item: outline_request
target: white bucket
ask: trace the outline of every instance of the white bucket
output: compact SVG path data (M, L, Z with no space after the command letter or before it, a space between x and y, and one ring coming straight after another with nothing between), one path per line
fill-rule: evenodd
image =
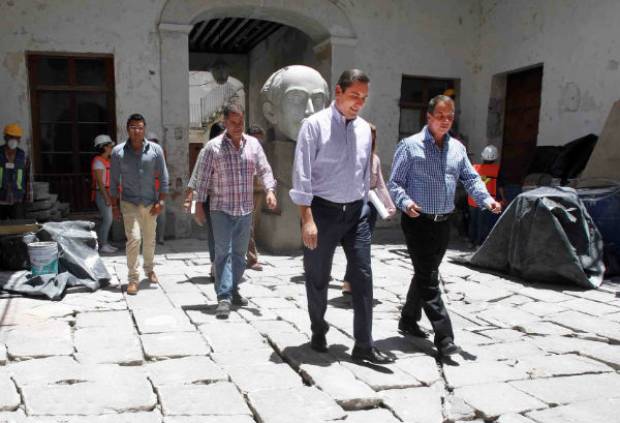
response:
M28 250L31 266L31 271L33 275L54 274L58 274L58 243L51 241L53 242L35 242L28 244Z

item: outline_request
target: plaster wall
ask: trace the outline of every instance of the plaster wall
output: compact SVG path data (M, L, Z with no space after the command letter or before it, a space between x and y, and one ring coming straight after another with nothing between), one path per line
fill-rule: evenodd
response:
M481 0L480 4L479 25L476 30L479 34L479 54L471 70L475 74L472 110L475 117L470 123L471 140L477 155L482 150L489 131L494 127L496 116L488 116L487 109L498 105L489 104L489 98L499 91L492 87L493 76L541 63L544 67L543 76L538 145L562 145L578 137L591 133L600 134L613 103L620 98L620 29L617 24L620 17L620 2L612 0L600 0L588 2L573 0L556 0L544 1L526 0L509 2L503 1Z
M109 0L105 1L91 0L0 0L0 91L3 95L3 100L0 104L0 123L18 121L24 126L26 140L30 138L31 131L30 106L26 59L26 52L106 53L114 55L117 134L119 140L126 136L125 122L130 113L139 112L145 116L149 129L162 134L159 39L157 25L162 8L166 0L145 0L135 1Z

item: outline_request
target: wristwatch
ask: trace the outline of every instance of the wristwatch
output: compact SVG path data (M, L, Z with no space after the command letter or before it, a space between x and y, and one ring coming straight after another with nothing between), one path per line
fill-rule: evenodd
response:
M165 205L165 201L163 200L159 200L158 203L160 207L164 207Z

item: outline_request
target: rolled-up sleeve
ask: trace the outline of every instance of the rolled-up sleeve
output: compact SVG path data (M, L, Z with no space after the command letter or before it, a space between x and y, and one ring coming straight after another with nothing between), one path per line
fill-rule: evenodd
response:
M409 156L409 150L405 141L401 141L398 146L393 160L392 169L388 185L389 192L396 205L400 210L405 211L412 202L412 200L406 192L411 163Z
M113 197L118 197L119 192L118 188L120 184L120 156L117 150L115 148L111 154L110 173L110 195Z
M169 181L169 175L163 151L160 146L158 150L157 161L157 167L159 174L160 187L159 190L162 193L168 193L170 184Z
M489 193L484 183L475 169L471 164L468 158L464 155L461 165L461 170L459 178L467 192L475 201L479 207L488 207L494 201L492 196Z
M260 177L266 192L270 190L275 191L276 185L276 181L273 175L272 169L269 163L262 147L259 144L257 147L257 175Z
M299 133L295 153L292 178L292 189L288 192L293 203L302 206L310 206L313 198L312 181L312 166L315 156L318 131L306 120L302 125Z

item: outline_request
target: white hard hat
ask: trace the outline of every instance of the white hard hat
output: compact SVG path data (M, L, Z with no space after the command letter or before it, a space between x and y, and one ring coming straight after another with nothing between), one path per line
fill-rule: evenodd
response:
M488 161L494 161L498 159L498 150L495 146L491 145L487 145L483 150L481 154L483 160Z
M159 140L158 136L153 132L149 132L146 137L147 139L152 141L153 140Z
M108 135L104 134L99 134L101 135L96 136L94 140L94 146L97 147L110 143L112 144L114 143L113 141Z

